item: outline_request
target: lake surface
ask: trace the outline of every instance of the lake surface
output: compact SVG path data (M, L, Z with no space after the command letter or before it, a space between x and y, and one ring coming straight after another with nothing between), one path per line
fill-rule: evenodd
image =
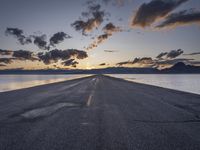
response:
M163 87L176 90L189 92L192 93L200 94L200 74L178 74L174 75L170 74L171 75L149 74L114 74L109 76L120 78L131 81L141 83ZM90 75L0 75L0 92L8 91L18 89L36 86L39 85L47 84L52 83L79 78L84 77Z
M90 75L0 75L0 92L8 91L25 88L31 87L39 85L41 85L58 82L79 78L88 76Z
M183 91L193 93L200 94L200 74L114 74L109 76L120 78L131 81L141 83L158 86L161 87Z

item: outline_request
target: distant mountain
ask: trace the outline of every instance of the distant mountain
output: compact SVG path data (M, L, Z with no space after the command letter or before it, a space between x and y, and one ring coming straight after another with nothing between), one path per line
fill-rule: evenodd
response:
M50 69L44 70L46 69L36 70L29 70L13 69L9 69L5 70L0 70L0 74L80 74L83 72L79 70L69 70L59 69L53 70L55 69Z
M112 67L108 68L99 69L83 70L79 69L71 70L37 70L18 70L14 69L8 70L0 70L0 74L152 74L159 73L159 71L158 69L150 68L135 68L117 67Z
M173 66L171 68L167 68L160 71L163 73L200 73L200 66L185 65L183 62L179 62L177 63Z
M155 68L137 68L119 67L112 67L100 69L82 70L81 69L67 70L62 69L58 70L50 70L52 69L46 70L24 70L18 69L4 70L0 70L0 74L164 74L183 73L200 73L200 67L198 66L185 65L184 63L180 62L170 68L159 70Z
M152 68L135 68L119 67L111 67L107 68L100 69L84 70L83 72L94 74L92 73L97 74L144 74L142 73L147 74L151 74L160 72L156 69Z

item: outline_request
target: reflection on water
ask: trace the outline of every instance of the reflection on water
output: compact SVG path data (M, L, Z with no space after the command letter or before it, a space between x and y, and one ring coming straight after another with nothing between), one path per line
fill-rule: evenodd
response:
M152 85L183 91L199 94L200 94L200 74L191 74L193 75L185 74L166 75L154 74L112 74L114 75L110 75L118 78L122 78L130 81L142 83ZM18 89L36 86L46 84L58 82L66 80L70 80L72 79L84 77L90 75L0 75L0 92L8 91Z
M89 76L90 75L0 75L0 92L8 91L13 90L30 87L52 83L68 80Z
M166 75L156 74L112 74L114 75L110 75L118 78L122 78L130 81L147 84L172 89L193 93L200 94L200 74L170 74Z

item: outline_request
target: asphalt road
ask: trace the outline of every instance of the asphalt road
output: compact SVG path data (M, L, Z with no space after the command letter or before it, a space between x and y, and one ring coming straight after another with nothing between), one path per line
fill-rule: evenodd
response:
M0 93L0 150L200 150L200 95L191 94L142 84L139 84L119 79L99 75L58 83L51 84L13 91Z

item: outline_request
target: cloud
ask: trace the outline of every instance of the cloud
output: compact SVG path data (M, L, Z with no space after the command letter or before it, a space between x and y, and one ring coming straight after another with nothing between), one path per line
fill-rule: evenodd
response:
M117 66L130 65L134 65L134 64L146 66L152 66L154 64L154 60L150 57L143 57L141 58L136 58L132 61L128 61L120 62L116 64Z
M135 58L132 63L135 64L135 63L139 63L148 64L153 62L152 58L150 57L145 57L141 58Z
M130 61L122 61L124 62L120 62L115 65L120 66L131 64L133 63Z
M0 67L5 67L7 65L3 64L0 64Z
M12 57L13 57L19 60L27 60L34 61L38 60L35 56L34 58L33 52L32 52L25 50L20 50L16 51L13 51L13 53Z
M169 53L166 52L162 52L155 58L161 59Z
M130 61L131 60L127 61L120 62L115 65L119 66L123 66L127 65L129 66L144 67L148 67L161 69L172 66L173 65L179 62L183 62L187 64L195 65L199 65L200 64L199 61L195 61L194 59L182 58L176 58L185 52L182 51L184 50L179 49L177 50L172 50L168 52L163 52L161 53L154 59L150 57L135 58L134 60ZM192 52L191 54L193 54Z
M84 51L73 49L61 50L56 49L52 50L48 52L46 52L38 53L38 56L41 62L42 60L44 64L49 65L49 64L58 62L60 60L64 61L68 60L72 58L81 59L87 58L88 56L86 52Z
M119 52L116 50L104 50L104 52L112 53L113 52Z
M71 36L63 32L58 32L54 34L49 40L49 45L46 39L46 35L44 34L39 36L33 35L32 36L33 40L34 39L33 43L34 41L34 44L38 46L38 48L45 50L49 50L50 48L50 46L56 47L54 46L62 42L66 39L72 38Z
M100 35L85 49L90 50L91 50L97 47L98 47L98 45L102 43L106 40L113 35L113 33L122 31L121 30L121 28L116 26L112 23L109 23L107 24L103 27L104 34Z
M193 61L195 60L191 61L190 60L189 64L194 65L200 65L200 61Z
M0 59L0 63L10 64L15 60L25 61L26 60L35 61L39 59L33 54L35 53L25 50L14 50L16 51L10 50L0 50L0 55L4 56L5 55L7 56Z
M180 58L175 58L177 59L173 59L161 60L157 60L156 63L158 65L173 65L177 63L177 62L181 62L188 63L193 61L194 59Z
M48 50L52 47L51 46L55 47L56 44L58 44L66 39L72 38L71 36L63 32L58 32L54 34L53 35L49 40L49 43L45 34L39 35L31 35L27 37L23 34L23 30L16 28L7 28L5 32L7 36L8 35L12 35L17 38L20 44L22 45L32 43L36 45L39 49Z
M185 52L181 49L177 49L179 50L172 50L169 52L163 52L159 54L156 58L161 59L165 58L164 57L168 59L172 59L177 57L184 53Z
M61 63L65 66L69 66L76 67L77 64L80 64L76 61L74 60L76 59L71 59L67 60Z
M58 44L66 39L72 38L71 37L71 36L63 32L58 32L54 34L50 39L50 45L53 46L56 44Z
M99 64L99 66L105 66L106 64L107 63L103 63Z
M103 27L103 29L104 33L111 34L116 32L120 32L123 30L121 28L116 26L112 23L111 22L107 24Z
M170 28L168 27L172 28L172 27L174 28L178 26L191 24L194 23L200 24L200 14L199 10L198 12L193 10L189 11L186 10L182 11L181 11L177 13L174 13L166 17L165 21L160 24L157 26L155 27L158 28Z
M38 48L45 50L49 50L49 46L48 48L46 40L46 35L44 34L40 36L38 36L32 35L33 39L34 37L34 42L33 40L34 44L38 46Z
M42 52L36 53L26 50L1 50L0 48L0 53L6 54L5 53L9 52L9 55L4 56L3 58L1 56L0 59L0 64L4 64L2 65L14 63L16 61L41 61L45 64L48 65L54 63L56 63L60 61L64 66L68 66L77 67L75 66L79 63L75 60L80 59L84 59L88 57L87 53L85 51L73 49L61 50L56 49L46 52Z
M136 58L132 61L128 61L120 62L115 65L120 66L125 66L129 65L130 66L143 67L163 69L164 68L169 67L179 62L183 62L187 64L195 65L196 64L200 64L199 61L194 61L194 59L179 58L171 59L154 59L150 57L144 57L142 58Z
M90 32L94 30L94 29L99 27L104 20L105 12L101 10L101 6L99 4L89 3L88 10L87 12L82 12L82 17L86 17L88 19L84 20L80 19L75 21L75 22L70 25L75 28L76 31L81 31L83 35L87 35Z
M193 60L195 59L180 58L176 58L174 59L160 60L155 60L154 68L155 67L161 69L168 67L170 67L179 62L182 62L186 64L195 65L200 63Z
M184 51L180 49L176 50L171 50L167 55L166 54L167 58L173 59L171 58L175 58L182 54L183 54Z
M13 58L0 58L0 63L9 64L11 64L13 62Z
M190 56L196 55L200 55L200 52L193 52L195 53L183 54L184 55L192 55Z
M0 55L11 55L12 53L12 51L10 50L4 50L0 49Z
M109 39L107 38L113 35L109 34L105 33L106 34L99 35L90 45L85 49L90 50L91 50L97 47L98 47L98 45L102 43L107 39Z
M166 16L172 11L183 3L189 1L187 0L152 0L148 3L144 3L140 6L135 15L133 18L131 26L132 24L133 28L134 26L138 26L143 27L143 28L147 26L151 26L154 22L161 18L165 17Z
M32 43L32 41L30 37L26 37L23 33L23 30L16 28L7 28L5 32L7 36L8 35L13 35L16 39L17 37L17 39L21 45L23 45L27 44Z

